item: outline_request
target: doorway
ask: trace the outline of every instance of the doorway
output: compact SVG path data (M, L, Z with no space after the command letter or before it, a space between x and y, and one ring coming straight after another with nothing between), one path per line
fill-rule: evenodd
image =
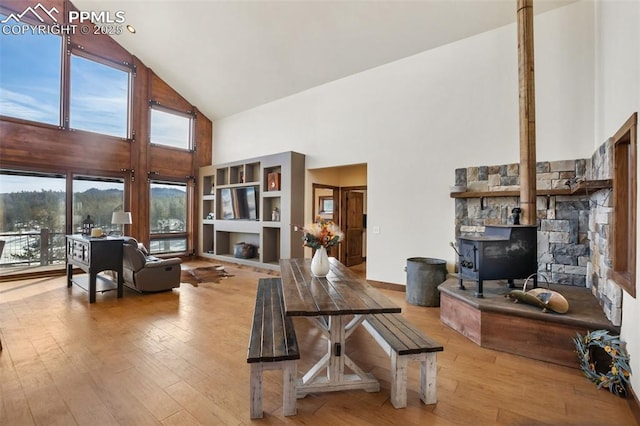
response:
M312 218L315 222L316 217L321 217L322 219L332 221L340 226L339 212L340 194L340 188L336 186L314 183L312 184L313 192L313 197ZM330 247L327 254L332 257L340 258L340 254L339 245Z
M334 221L345 234L345 239L328 254L335 257L342 263L353 268L353 270L361 275L366 275L366 262L367 242L366 233L367 201L367 164L357 164L353 165L308 170L308 178L311 183L312 195L308 200L307 215L312 221L318 216Z

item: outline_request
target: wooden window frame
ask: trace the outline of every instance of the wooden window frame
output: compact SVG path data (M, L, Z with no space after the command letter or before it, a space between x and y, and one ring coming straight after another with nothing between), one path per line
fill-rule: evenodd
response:
M636 295L636 268L637 190L637 113L634 113L616 133L612 138L613 154L613 246L612 254L613 268L613 280L635 299Z
M57 123L52 123L20 117L0 115L0 118L4 121L11 121L17 123L58 129L63 128L63 102L65 95L64 88L62 82L64 79L65 45L65 36L57 34L48 34L60 38L60 47L59 51L60 59L60 70L58 87L58 102L59 102ZM26 14L20 18L21 24L34 25L49 25L54 23L50 17L43 14L44 23L37 20L30 14ZM7 16L21 12L21 10L16 10L8 5L0 4L0 14ZM42 1L45 5L49 2ZM20 94L24 94L22 91Z
M77 46L70 45L67 50L67 81L65 91L66 96L63 105L63 121L65 129L73 131L81 131L98 134L117 139L133 141L133 88L135 73L135 68L131 65L123 64L101 56L92 54ZM100 132L96 130L78 129L70 127L71 113L71 82L71 61L73 56L107 67L127 73L128 77L127 98L127 104L126 113L127 117L125 135L121 136L112 135Z
M159 176L157 177L148 179L149 209L149 216L148 220L149 232L149 248L150 250L152 241L157 241L175 239L185 239L186 245L185 254L190 252L190 230L192 226L192 215L190 211L191 207L194 203L194 193L193 189L194 183L192 179L182 180ZM155 233L151 232L150 216L151 214L151 187L153 184L164 185L169 185L184 186L186 192L185 211L185 230L182 232L171 232L167 233L161 232ZM160 257L179 254L180 252L164 252L153 254Z
M174 149L191 152L195 151L195 126L196 114L192 111L186 111L186 112L162 105L158 102L153 100L149 102L149 143L155 146ZM179 147L171 145L168 145L153 141L152 136L153 129L152 128L152 112L153 110L168 114L187 119L189 120L189 133L186 147Z

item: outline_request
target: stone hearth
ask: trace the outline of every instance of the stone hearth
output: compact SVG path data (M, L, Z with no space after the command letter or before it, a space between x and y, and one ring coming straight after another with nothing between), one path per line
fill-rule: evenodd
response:
M439 286L440 294L440 315L441 321L480 346L579 369L573 339L578 334L584 335L589 331L597 329L606 329L617 335L620 330L607 319L600 306L588 288L552 284L548 287L559 292L569 301L569 310L566 314L544 313L540 308L520 303L516 303L505 296L510 290L505 281L484 281L484 298L480 299L473 296L474 283L465 280L466 290L459 289L458 278L450 278ZM516 288L522 288L522 284L516 281Z

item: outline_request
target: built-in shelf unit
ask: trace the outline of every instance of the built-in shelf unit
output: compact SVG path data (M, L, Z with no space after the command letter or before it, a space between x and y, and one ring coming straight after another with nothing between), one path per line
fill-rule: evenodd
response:
M305 156L294 151L276 154L234 162L201 167L199 171L198 189L199 193L200 233L198 255L202 257L277 270L281 258L303 257L302 233L294 230L293 225L302 225L304 218L304 198ZM240 242L255 246L255 257L246 259L235 256L235 248Z

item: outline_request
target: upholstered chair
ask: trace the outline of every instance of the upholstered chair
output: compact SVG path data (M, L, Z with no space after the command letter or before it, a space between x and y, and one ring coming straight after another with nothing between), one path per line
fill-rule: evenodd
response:
M123 254L123 272L124 284L134 290L140 292L156 292L169 290L180 286L181 262L180 258L170 258L162 259L149 255L144 246L138 242L135 238L129 237L124 237Z

